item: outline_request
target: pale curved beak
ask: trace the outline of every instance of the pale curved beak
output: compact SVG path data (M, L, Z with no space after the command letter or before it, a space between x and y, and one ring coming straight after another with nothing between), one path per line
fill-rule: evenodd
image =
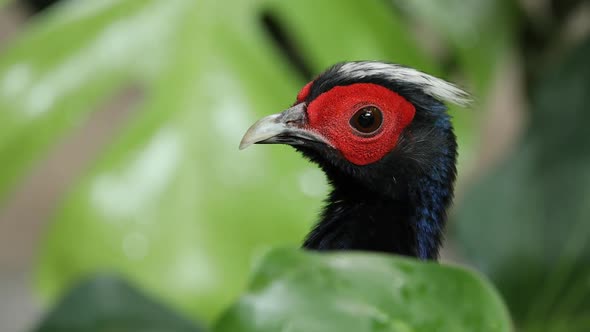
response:
M307 126L307 116L305 108L305 103L300 103L280 113L267 116L259 120L250 127L245 134L240 142L239 149L242 150L254 144L277 144L302 145L310 141L327 143L325 139L320 135L306 128Z

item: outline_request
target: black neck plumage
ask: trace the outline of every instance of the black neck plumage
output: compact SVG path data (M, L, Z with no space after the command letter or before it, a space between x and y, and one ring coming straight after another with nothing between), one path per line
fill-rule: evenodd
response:
M409 172L399 179L393 179L389 190L385 194L381 191L371 191L361 184L354 184L349 181L335 179L334 174L328 174L333 186L333 190L328 199L319 222L308 236L302 247L315 250L359 250L384 252L417 257L423 259L437 259L442 236L447 217L446 212L453 198L453 185L455 178L455 149L451 148L449 153L441 153L434 157L429 167L419 172Z
M393 253L402 255L418 257L422 259L436 259L446 219L446 205L441 203L450 200L449 194L434 194L425 188L416 188L416 190L410 190L402 197L388 198L366 194L361 197L357 194L344 193L336 189L331 194L320 221L308 236L303 246L308 249L321 250L360 250Z

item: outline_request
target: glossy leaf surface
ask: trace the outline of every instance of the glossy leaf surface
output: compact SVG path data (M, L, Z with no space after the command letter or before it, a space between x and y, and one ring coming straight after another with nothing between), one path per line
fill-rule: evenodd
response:
M511 331L507 313L499 297L487 282L472 273L462 269L393 256L358 253L338 253L322 254L299 251L276 250L267 255L257 269L246 294L242 296L237 304L224 314L213 330L217 332L247 331L338 332L410 331L473 332Z

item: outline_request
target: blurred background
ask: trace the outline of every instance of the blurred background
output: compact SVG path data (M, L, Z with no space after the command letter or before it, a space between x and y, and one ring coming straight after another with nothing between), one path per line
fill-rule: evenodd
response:
M238 152L237 147L244 130L258 117L284 109L308 80L336 61L376 59L405 64L458 83L475 95L472 109L451 109L460 146L460 177L442 259L443 263L468 265L486 274L502 294L519 331L590 331L590 134L590 2L581 0L359 1L198 0L140 1L134 0L68 1L0 0L0 331L26 331L35 327L58 299L81 280L97 273L114 272L159 302L204 325L214 320L244 289L253 260L270 246L297 247L314 221L328 189L322 173L286 147L275 146Z

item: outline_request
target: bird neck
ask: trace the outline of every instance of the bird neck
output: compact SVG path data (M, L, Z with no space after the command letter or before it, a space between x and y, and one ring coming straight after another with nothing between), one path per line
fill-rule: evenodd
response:
M365 189L362 184L352 184L348 181L340 182L331 178L334 187L324 208L321 219L304 243L303 248L315 250L361 250L385 252L417 257L423 259L437 259L446 217L446 211L452 200L455 169L453 159L414 176L405 177L405 183L391 183L392 190L386 195Z

